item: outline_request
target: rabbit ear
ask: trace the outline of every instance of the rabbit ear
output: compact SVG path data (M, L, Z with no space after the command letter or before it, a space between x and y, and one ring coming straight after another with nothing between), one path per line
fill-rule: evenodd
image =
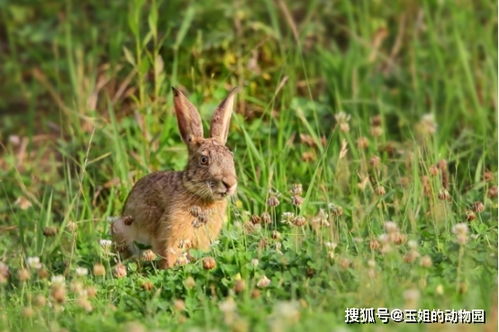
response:
M203 128L201 118L196 108L186 97L179 89L172 87L173 93L174 102L174 106L181 135L184 142L190 147L195 138L203 138Z
M231 90L226 98L220 103L215 112L212 119L211 126L211 137L215 139L222 144L226 144L228 133L231 115L233 111L233 107L236 93L240 90L237 86Z

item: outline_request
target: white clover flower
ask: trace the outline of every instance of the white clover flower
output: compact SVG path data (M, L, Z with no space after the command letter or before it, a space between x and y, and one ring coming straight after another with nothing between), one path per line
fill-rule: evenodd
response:
M255 258L251 260L251 265L255 267L258 266L259 262L259 260Z
M112 245L112 241L107 239L101 239L99 242L102 248L105 249L110 249L110 248Z
M378 236L378 240L382 243L385 243L389 242L389 238L388 234L382 233L384 234L382 234Z
M349 122L351 117L343 111L336 114L335 115L335 119L338 125L340 130L343 132L349 132L350 128L348 122Z
M282 246L282 243L281 242L277 242L276 241L275 246L276 251L282 254L281 250Z
M9 267L4 263L0 261L0 284L4 284L6 283L9 276Z
M337 247L337 243L335 242L326 242L324 243L326 247L333 250Z
M351 117L351 116L343 111L340 111L334 115L335 119L338 123L346 123L350 121Z
M84 267L77 267L75 271L77 273L75 274L81 277L84 277L88 275L88 269Z
M398 229L398 227L396 223L392 221L386 221L384 224L384 229L389 233L393 233L397 231Z
M435 119L435 115L432 113L427 113L429 114L424 114L421 118L420 122L424 125L429 133L435 133L438 127L438 126Z
M40 258L36 256L32 257L27 257L26 262L29 267L37 270L41 268L42 266L42 264L40 262Z
M328 217L329 217L325 210L321 208L318 213L317 216L318 217L327 221Z
M54 284L64 284L65 281L65 277L62 275L54 275L53 277L52 275L51 282Z
M338 217L342 215L343 215L343 208L340 206L333 203L328 203L327 207L329 211L330 211L333 216Z
M456 239L459 244L462 245L466 244L468 241L468 232L469 230L467 224L463 223L458 223L453 226L452 231L456 236Z
M404 291L403 296L407 306L411 307L415 307L420 297L420 293L419 290L415 289L409 289Z
M222 312L227 313L234 312L237 308L237 306L234 300L230 297L224 301L220 302L219 307Z
M461 234L465 234L464 235L468 233L468 228L467 224L463 223L457 223L459 224L455 224L452 229L453 233L457 235Z
M355 237L353 238L352 238L354 242L359 243L361 243L365 240L361 237Z
M189 259L188 258L187 253L182 253L177 259L176 264L180 266L183 265L185 265L189 263Z
M0 261L0 275L3 271L4 272L8 273L9 269L8 265L7 265L3 262Z
M329 217L327 213L321 208L316 216L313 217L311 221L312 224L317 224L315 225L329 227L330 225L328 218Z
M290 223L292 221L294 217L294 213L292 212L283 212L282 215L281 222L284 223Z
M265 288L269 286L271 282L270 278L269 280L265 275L258 280L257 285L258 288Z
M409 240L407 244L408 244L408 247L412 249L416 249L418 246L418 245L417 241L413 240Z
M434 114L424 114L415 126L415 129L418 134L422 137L435 134L438 128L438 127Z
M273 313L276 317L290 321L297 321L300 315L299 309L299 305L297 302L293 301L288 301L290 302L278 302L274 307Z

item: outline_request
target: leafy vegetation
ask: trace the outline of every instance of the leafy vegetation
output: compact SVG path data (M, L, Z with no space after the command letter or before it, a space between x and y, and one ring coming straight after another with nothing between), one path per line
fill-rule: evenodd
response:
M489 330L497 327L497 7L494 1L343 1L159 1L46 1L0 1L0 147L0 331L32 331L257 330L370 330L373 325L345 325L345 309L351 307L486 309ZM151 257L121 263L110 248L108 219L119 214L131 185L147 173L162 169L183 169L187 159L172 110L171 85L184 88L206 120L228 89L241 86L228 143L234 152L239 179L238 194L231 200L229 221L211 252L192 252L197 261L168 270L158 270ZM426 326L391 323L381 328L419 330Z

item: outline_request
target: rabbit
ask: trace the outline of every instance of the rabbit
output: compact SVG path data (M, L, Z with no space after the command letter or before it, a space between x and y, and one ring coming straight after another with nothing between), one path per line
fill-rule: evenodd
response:
M232 89L216 109L212 119L210 137L204 138L201 118L196 108L179 89L173 88L174 107L182 140L188 146L188 163L183 171L158 171L145 176L134 185L127 198L121 214L111 225L111 234L116 247L123 258L139 255L140 251L135 242L151 246L156 255L160 258L159 267L164 269L173 267L181 255L187 255L190 248L207 250L219 234L226 219L227 198L235 194L237 183L233 154L226 146L230 120L238 87Z

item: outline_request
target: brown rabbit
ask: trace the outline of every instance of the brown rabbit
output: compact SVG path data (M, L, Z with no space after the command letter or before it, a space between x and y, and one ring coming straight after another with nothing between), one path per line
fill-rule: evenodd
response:
M187 144L189 156L187 165L184 171L161 171L150 174L140 179L134 186L129 194L122 212L122 216L112 223L111 232L118 251L125 257L140 253L135 242L152 246L153 251L161 258L160 266L165 269L174 266L180 255L190 248L208 249L211 243L217 238L226 217L227 197L235 193L237 181L232 153L225 145L227 139L230 120L237 88L233 89L217 108L212 118L210 138L204 138L202 122L198 112L181 91L173 88L174 106L182 139Z

